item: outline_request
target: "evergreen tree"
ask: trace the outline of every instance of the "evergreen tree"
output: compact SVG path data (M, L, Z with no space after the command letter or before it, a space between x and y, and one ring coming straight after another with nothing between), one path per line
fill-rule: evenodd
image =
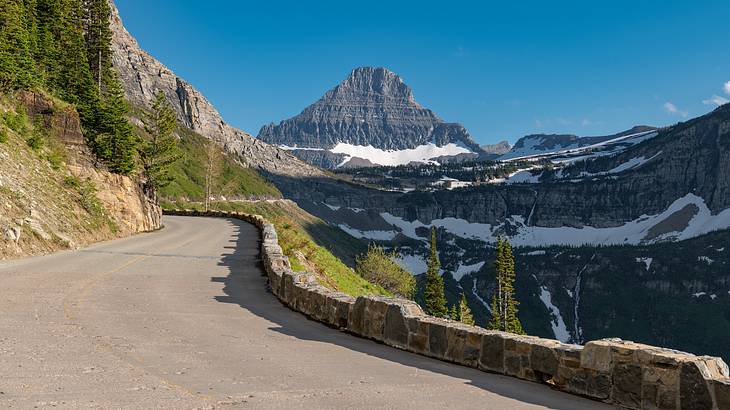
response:
M172 165L182 157L177 145L177 140L173 134L176 126L176 115L164 94L161 90L156 96L151 112L146 116L145 125L145 131L149 136L149 140L143 141L140 151L143 167L148 179L148 183L153 187L163 187L170 183L172 179L169 172Z
M444 282L440 272L440 262L438 256L436 240L436 230L433 226L431 230L430 255L427 265L426 280L424 296L425 302L425 310L427 314L437 317L445 317L448 313L446 305L446 301L444 293Z
M0 91L9 91L15 89L32 87L38 83L34 75L35 69L31 49L31 38L28 28L28 14L23 0L3 0L0 4Z
M459 319L459 315L457 310L457 306L455 304L450 306L452 307L449 309L449 313L448 315L451 320L458 321Z
M468 305L465 295L462 293L459 305L459 316L458 320L465 324L472 325L476 325L471 311Z
M516 279L514 258L511 246L509 242L500 238L497 243L496 250L495 267L497 288L491 302L492 318L488 325L490 329L505 331L518 334L524 334L521 324L517 315L518 311L517 307L518 303L514 296L515 291L514 287L514 283Z
M84 16L84 29L86 44L87 57L92 77L97 87L98 93L103 94L107 90L113 76L111 44L112 36L109 24L109 19L111 14L111 10L107 0L83 0Z
M121 86L117 80L113 80L110 86L108 98L103 104L99 118L100 129L92 144L97 155L109 168L113 173L128 174L135 170L136 139L133 128L126 118L129 109Z

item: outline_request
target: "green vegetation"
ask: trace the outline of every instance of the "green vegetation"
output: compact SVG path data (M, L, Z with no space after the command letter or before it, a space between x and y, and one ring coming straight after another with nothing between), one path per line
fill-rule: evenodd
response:
M415 292L416 281L412 274L400 267L394 260L399 255L394 251L390 252L385 251L384 248L375 244L371 244L368 248L367 253L356 258L356 272L368 281L379 285L396 295L405 298L412 299Z
M64 179L64 186L72 189L76 192L78 201L84 210L90 214L92 225L98 227L105 223L113 233L117 232L118 228L112 219L107 216L105 209L103 205L96 195L98 189L90 179L82 180L75 176L66 176Z
M10 92L22 89L44 89L66 102L74 105L79 113L84 133L93 151L114 173L127 174L134 172L136 159L136 139L126 118L128 110L121 87L111 65L111 35L109 27L110 8L106 0L5 0L0 5L0 76L0 92ZM28 142L37 151L42 141L36 134Z
M180 138L178 146L183 155L182 159L173 164L169 169L170 183L159 190L161 197L170 201L202 201L205 197L206 178L208 174L208 159L212 150L217 153L214 159L217 172L213 175L211 190L212 195L229 199L252 198L280 198L281 194L276 187L264 178L255 170L241 165L232 156L224 155L218 147L211 141L185 128L180 127L178 131Z
M514 284L516 278L514 257L512 252L512 248L509 242L500 238L497 243L495 264L496 270L497 291L493 297L491 307L492 315L492 319L489 324L489 329L505 331L517 334L525 334L517 314L519 302L515 299L515 288Z
M8 141L8 137L7 132L5 129L0 128L0 143L5 143Z
M431 227L430 256L427 264L426 281L424 293L425 304L424 309L427 314L437 317L444 317L448 315L446 304L446 300L444 292L444 281L440 273L440 262L438 256L436 240L436 227Z
M322 285L354 296L369 295L393 296L391 292L378 285L369 282L344 263L338 256L362 253L364 246L361 242L351 243L353 239L340 230L329 225L305 212L289 201L281 200L279 201L265 201L215 202L211 203L211 209L226 211L236 211L262 215L275 225L284 254L289 257L294 271L308 271L315 274ZM198 202L173 202L163 201L162 204L165 209L180 208L203 210L205 204Z
M475 321L470 308L469 307L465 296L462 292L459 304L458 319L460 322L470 325L475 325Z
M177 147L177 140L173 135L176 125L176 118L172 107L166 99L164 93L160 91L156 96L151 112L145 118L145 132L149 135L149 139L142 142L140 152L143 167L148 178L148 184L155 188L167 186L172 180L170 170L173 164L183 157Z

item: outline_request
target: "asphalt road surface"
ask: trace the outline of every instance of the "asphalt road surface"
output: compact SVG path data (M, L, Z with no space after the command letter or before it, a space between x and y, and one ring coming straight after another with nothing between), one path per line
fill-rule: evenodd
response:
M605 405L555 391L541 385L461 367L390 348L325 327L285 308L273 295L267 293L258 255L258 234L253 226L238 220L202 218L165 217L166 229L84 249L0 264L0 408L161 408L180 409L203 408L439 408L526 409L531 408L586 409L610 408Z

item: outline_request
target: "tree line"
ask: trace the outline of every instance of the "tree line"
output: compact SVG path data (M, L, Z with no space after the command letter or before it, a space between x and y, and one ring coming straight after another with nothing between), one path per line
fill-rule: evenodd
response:
M171 137L175 127L174 113L162 94L158 95L144 130L149 134L146 139L137 134L128 119L129 110L119 78L113 67L111 46L112 36L110 25L111 10L107 0L3 0L0 4L0 92L9 93L18 90L44 90L66 102L74 105L79 114L83 132L94 154L112 172L127 175L140 169L146 172L149 184L155 186L164 185L167 180L166 164L179 155Z

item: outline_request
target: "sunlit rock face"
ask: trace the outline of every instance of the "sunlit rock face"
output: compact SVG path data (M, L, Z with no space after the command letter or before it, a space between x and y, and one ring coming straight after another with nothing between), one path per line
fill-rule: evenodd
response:
M327 93L319 100L305 109L301 114L277 124L265 125L257 137L272 144L287 147L301 157L327 167L344 166L352 159L368 161L376 165L403 165L412 162L424 162L462 155L463 159L488 155L472 139L468 132L462 125L444 122L432 111L417 103L412 90L398 75L384 68L362 67L352 71L348 78ZM320 149L336 156L312 153L312 148ZM382 157L391 157L383 163ZM392 156L398 157L399 161L393 161Z

